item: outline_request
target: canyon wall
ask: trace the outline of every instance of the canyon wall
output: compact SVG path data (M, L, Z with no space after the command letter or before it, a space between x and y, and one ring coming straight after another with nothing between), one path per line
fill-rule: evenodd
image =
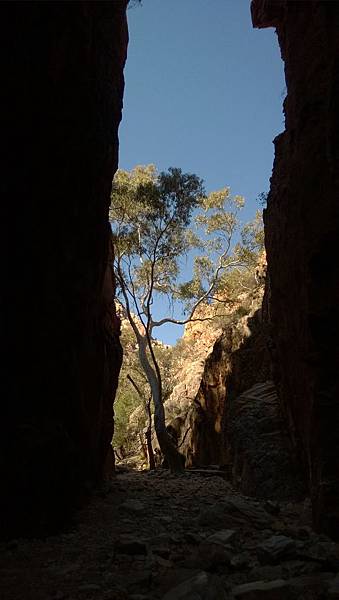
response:
M339 227L339 68L339 2L310 1L299 2L280 0L254 0L251 5L254 27L276 27L285 69L287 96L284 103L286 130L276 138L274 167L265 219L269 284L268 291L268 306L273 344L273 357L276 382L295 446L302 457L310 488L315 525L333 535L337 535L339 520L339 344L339 255L338 251Z
M271 343L267 315L263 306L264 284L238 296L241 304L230 307L228 317L224 316L222 323L212 325L207 321L192 323L186 326L183 342L187 344L185 356L178 366L177 383L165 404L168 423L175 429L179 442L180 451L185 457L187 467L204 467L212 465L219 465L227 478L244 494L272 500L299 500L304 496L305 488L298 460L291 444L272 377L272 366L269 349ZM212 305L204 309L213 315Z
M90 482L100 478L113 431L112 405L121 359L118 324L113 303L114 283L110 265L110 230L108 215L112 177L117 167L118 147L117 131L121 116L124 81L123 74L127 45L126 0L110 2L29 2L1 4L2 66L1 190L2 194L1 234L0 392L1 398L0 472L2 487L0 498L1 527L5 534L35 532L58 525L85 480Z

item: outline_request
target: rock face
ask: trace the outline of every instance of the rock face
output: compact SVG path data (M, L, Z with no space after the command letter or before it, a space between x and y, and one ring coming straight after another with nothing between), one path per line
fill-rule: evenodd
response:
M111 181L117 166L118 144L117 131L121 116L123 88L123 69L127 48L126 0L112 2L34 3L4 3L1 7L2 51L2 118L2 224L0 257L2 278L0 327L1 331L0 392L2 403L0 446L0 468L2 488L0 499L1 524L9 535L16 527L22 536L30 527L36 532L57 523L57 513L61 521L79 482L99 478L113 431L112 403L121 361L118 325L113 304L114 284L110 266L110 232L108 212Z
M165 404L167 420L171 426L175 428L178 436L180 451L186 456L186 467L199 465L218 464L225 462L224 426L223 425L229 377L232 371L232 354L248 334L247 317L238 317L235 307L225 308L226 320L231 322L227 325L210 325L208 321L194 322L187 325L183 339L186 345L186 356L178 366L178 380L169 399ZM254 294L250 293L246 299L252 305L251 316L261 304L263 290L258 288ZM199 315L204 318L213 314L213 306L208 307L203 306ZM237 308L241 307L241 300Z
M229 459L232 466L233 479L243 494L273 499L286 499L303 495L303 486L300 478L299 465L293 458L293 454L288 436L285 430L275 386L271 381L256 384L231 401L228 412L226 440L229 448Z
M253 0L252 5L253 24L257 27L276 26L285 68L287 95L284 104L286 131L275 139L275 162L265 218L269 285L268 302L274 347L275 378L296 448L302 456L311 491L315 525L334 535L338 535L339 513L339 402L339 275L338 244L339 222L339 120L338 116L339 96L338 64L339 58L339 4L335 2L310 1L306 3L269 0Z
M225 391L225 372L227 368L227 356L223 342L225 338L219 329L207 336L203 336L204 344L197 343L193 345L193 353L194 359L189 358L186 364L180 372L180 381L175 387L171 396L165 405L167 417L170 425L175 428L179 438L180 450L186 457L186 466L213 464L221 462L223 447L221 422L224 409Z

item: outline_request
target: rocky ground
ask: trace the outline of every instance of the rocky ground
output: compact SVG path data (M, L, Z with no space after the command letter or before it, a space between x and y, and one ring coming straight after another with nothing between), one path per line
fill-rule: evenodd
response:
M189 473L176 477L163 470L150 473L127 472L119 474L99 491L88 506L78 514L77 522L71 531L45 540L31 540L19 539L0 545L0 596L2 600L244 600L307 600L339 598L339 557L338 546L325 537L314 533L311 528L308 501L298 504L258 501L241 495L233 490L224 478L204 471L198 474Z

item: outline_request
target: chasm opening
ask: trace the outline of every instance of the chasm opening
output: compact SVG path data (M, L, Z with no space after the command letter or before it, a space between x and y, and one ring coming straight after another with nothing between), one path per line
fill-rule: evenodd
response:
M2 404L0 447L0 512L1 598L36 600L229 600L273 598L318 600L338 597L338 455L338 273L336 251L338 232L338 121L339 3L322 1L254 0L247 2L204 0L79 2L0 2L2 41L2 206L0 318L0 392ZM124 99L124 71L128 41L126 10L128 5L130 40ZM118 166L118 134L124 100ZM285 63L286 89L278 48Z
M262 212L265 205L273 163L273 138L283 130L282 97L285 92L284 74L275 32L253 30L248 4L228 2L213 9L205 2L159 3L150 1L141 6L134 4L128 12L130 34L129 55L125 71L126 83L122 124L120 128L120 169L116 175L110 214L115 242L115 269L117 280L117 305L122 321L122 343L125 353L115 405L115 445L118 462L146 468L148 464L169 465L154 431L157 417L152 400L156 397L164 403L166 424L187 467L229 463L224 421L229 397L237 383L226 382L231 371L232 355L249 334L248 321L261 306L266 269ZM254 376L248 377L241 390L271 378L261 355ZM228 350L216 364L208 365L222 338ZM152 443L157 456L152 456Z

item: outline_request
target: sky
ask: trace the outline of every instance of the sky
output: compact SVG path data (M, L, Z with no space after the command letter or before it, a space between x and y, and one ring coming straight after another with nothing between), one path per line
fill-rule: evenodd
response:
M244 223L252 218L258 205L257 198L260 193L268 191L274 154L273 138L285 129L282 104L285 93L283 65L274 29L253 30L250 17L249 0L143 0L142 4L128 9L128 16L130 37L125 75L126 83L124 99L123 119L119 130L120 146L119 168L130 170L136 165L154 163L160 171L172 166L180 167L183 171L195 173L204 180L207 192L229 186L233 194L244 195L246 203L242 216ZM167 343L173 343L183 333L179 327L171 326L160 330L158 337Z

